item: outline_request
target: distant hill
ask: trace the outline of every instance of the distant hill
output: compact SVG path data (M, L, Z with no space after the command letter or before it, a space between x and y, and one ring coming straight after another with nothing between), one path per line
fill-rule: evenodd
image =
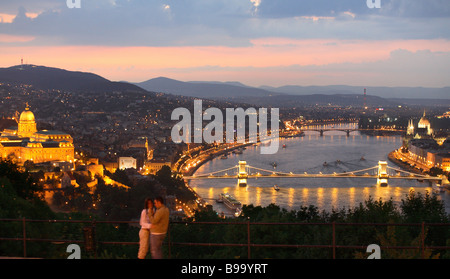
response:
M305 86L288 85L284 86L278 87L263 86L259 87L260 89L292 95L302 95L323 94L327 95L342 94L364 94L364 88L366 88L366 94L385 98L408 99L450 99L450 87L436 88L414 87L373 87L351 86L341 85L319 86Z
M264 86L257 88L245 85L238 82L217 82L197 81L185 82L163 77L159 77L135 84L146 90L184 96L203 98L214 100L224 100L255 105L265 106L269 107L274 105L286 107L310 105L318 104L323 105L329 104L347 106L360 106L364 105L364 87L339 85L331 86L292 86L272 87ZM395 87L366 87L366 104L370 106L382 106L408 104L409 105L446 105L450 104L450 87L440 88L417 88Z
M30 65L20 65L7 68L0 68L0 82L6 82L28 84L40 89L55 89L71 91L144 91L143 89L130 83L120 82L112 82L96 74L76 71L69 71L61 69L42 66Z
M135 84L147 90L161 92L178 95L215 99L221 98L222 99L241 97L263 97L287 95L305 96L318 95L363 95L366 87L366 95L398 100L403 99L450 99L450 87L435 88L415 87L371 87L339 85L321 86L305 86L289 85L277 87L266 86L254 87L248 86L238 82L197 81L184 82L164 77L159 77Z
M276 95L285 95L282 93L277 93L258 88L246 86L236 82L184 82L163 77L160 77L152 79L139 83L134 84L144 89L155 92L162 92L177 95L211 99L225 99L237 97L264 97Z
M235 102L247 103L258 106L271 107L282 107L287 108L309 106L319 105L320 106L336 105L341 106L348 106L361 107L365 104L372 107L380 106L396 106L402 104L401 100L391 100L375 96L367 95L365 101L363 95L357 94L336 94L332 95L318 94L313 94L311 95L284 95L264 97L256 97L251 99L238 97L230 99Z
M258 88L245 85L239 82L213 82L197 81L185 82L163 77L154 78L140 83L114 82L92 73L73 71L49 67L32 65L20 65L7 68L0 68L0 82L28 84L40 89L56 89L70 91L105 92L119 91L124 92L145 92L150 93L155 92L214 100L264 106L289 107L320 104L321 105L362 106L364 103L363 94L364 87L339 85L333 86L302 86L262 87ZM366 104L370 106L384 106L401 104L418 105L450 105L450 87L438 88L374 87L367 87Z

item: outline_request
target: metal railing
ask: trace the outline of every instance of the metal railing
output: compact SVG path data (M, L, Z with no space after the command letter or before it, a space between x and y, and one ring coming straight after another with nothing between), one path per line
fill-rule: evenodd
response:
M332 258L336 260L336 249L366 249L371 243L364 245L338 245L336 227L361 226L384 227L397 227L401 226L416 227L420 228L419 245L403 246L382 246L382 248L387 250L392 249L396 250L403 249L415 249L421 251L421 257L424 258L426 249L439 250L449 250L450 246L431 246L425 244L426 232L426 228L433 227L450 227L450 223L343 223L277 223L245 222L195 222L171 221L165 243L167 247L168 258L171 258L172 250L174 246L222 247L247 247L247 258L252 259L251 248L313 248L328 249L332 251ZM21 237L4 237L0 234L0 241L15 241L22 242L23 252L23 257L27 258L27 242L34 242L65 243L76 244L83 244L86 251L95 251L95 245L139 245L139 241L100 241L95 239L95 229L98 224L126 224L138 227L139 221L109 221L87 220L36 220L23 218L21 219L0 219L0 222L21 222L22 232ZM322 226L331 228L331 238L328 244L264 244L252 243L251 227L258 226ZM247 238L246 243L222 243L200 242L177 242L172 239L170 227L178 224L183 225L239 225L245 227ZM78 239L54 239L30 237L27 236L27 223L75 223L86 224L87 226L83 228L84 237L82 240Z
M450 227L450 223L377 223L338 223L334 222L330 223L265 223L239 222L194 222L190 224L206 224L213 225L228 224L245 226L247 231L247 243L232 244L228 243L197 243L175 242L169 242L169 249L173 246L177 245L184 246L205 246L209 247L218 246L218 247L222 246L247 247L247 257L251 259L251 248L257 247L274 248L312 248L331 249L332 253L332 258L336 260L336 249L362 249L366 251L367 246L373 243L369 243L366 245L341 245L337 244L336 232L336 228L342 226L377 226L385 227L390 226L395 227L399 226L420 227L420 241L418 246L383 246L382 248L387 250L392 249L419 249L421 252L421 257L424 258L426 249L450 250L450 246L433 246L425 245L425 227L442 226ZM331 239L329 244L262 244L252 243L250 229L251 226L283 226L281 225L296 226L318 226L331 227ZM184 224L186 222L178 222Z

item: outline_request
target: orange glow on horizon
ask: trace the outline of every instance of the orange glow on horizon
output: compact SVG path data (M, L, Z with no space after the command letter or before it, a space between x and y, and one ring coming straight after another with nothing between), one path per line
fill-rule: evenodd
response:
M126 80L132 82L140 82L154 77L165 76L182 80L202 80L199 76L204 76L203 80L232 80L237 76L251 79L252 72L258 71L258 79L269 77L275 80L279 67L322 66L344 63L356 64L380 61L389 59L392 51L402 49L414 52L421 50L428 50L434 52L450 52L450 41L444 40L361 41L345 40L298 40L279 38L272 38L256 39L251 41L252 45L247 47L201 46L143 47L89 46L10 46L5 42L23 39L32 40L32 38L18 37L10 37L0 34L0 43L4 43L0 48L0 55L1 67L8 67L20 64L21 56L29 64L42 65L76 71L93 72L111 80ZM294 70L279 73L285 76L302 74L300 80L307 79L316 74L312 71L300 73ZM320 70L320 74L338 80L340 75L350 73L326 72Z

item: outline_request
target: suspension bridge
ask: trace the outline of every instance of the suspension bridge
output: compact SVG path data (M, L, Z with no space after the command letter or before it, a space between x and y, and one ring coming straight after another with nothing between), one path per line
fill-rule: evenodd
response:
M388 179L399 179L422 180L436 181L437 183L442 184L443 179L442 175L437 177L413 173L388 166L386 161L379 161L378 165L368 168L357 170L338 173L335 172L331 173L309 173L305 172L301 173L285 172L264 169L247 165L247 161L239 161L239 165L234 166L229 168L199 175L186 176L182 177L187 180L206 179L237 179L239 186L243 187L247 186L247 179L254 178L369 178L377 180L377 185L383 186L388 186Z

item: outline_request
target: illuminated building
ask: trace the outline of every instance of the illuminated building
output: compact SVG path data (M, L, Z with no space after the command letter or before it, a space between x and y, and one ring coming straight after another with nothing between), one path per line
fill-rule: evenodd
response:
M433 130L432 130L430 122L426 117L425 110L422 117L419 121L417 125L417 128L414 127L414 124L412 120L409 121L407 129L407 137L411 138L420 139L433 138Z
M413 121L414 120L410 119L408 124L407 131L407 135L409 136L413 136L414 134L414 126Z
M137 169L137 161L135 158L131 157L120 157L119 160L119 169L123 170L124 169L132 168Z
M424 112L423 116L420 120L418 124L418 129L420 133L422 130L422 134L426 135L427 136L432 136L433 130L431 129L431 125L428 119L426 118L425 111Z
M11 159L19 164L22 164L29 160L35 164L49 162L68 162L72 163L74 160L74 153L73 138L69 134L58 131L51 131L47 130L37 131L37 128L34 114L27 108L20 114L20 118L16 120L18 124L16 129L15 127L6 129L1 133L0 140L0 157L3 159Z
M419 168L431 168L433 167L440 168L444 171L450 171L450 139L446 139L446 137L438 138L433 132L430 122L426 117L425 111L423 115L419 121L416 129L411 119L409 122L407 130L407 134L404 140L404 144L405 150L408 150L408 156L415 164L419 164Z
M154 159L148 161L145 165L146 170L150 173L155 173L159 171L164 166L172 167L172 163L170 161L163 159L158 159L154 158Z

